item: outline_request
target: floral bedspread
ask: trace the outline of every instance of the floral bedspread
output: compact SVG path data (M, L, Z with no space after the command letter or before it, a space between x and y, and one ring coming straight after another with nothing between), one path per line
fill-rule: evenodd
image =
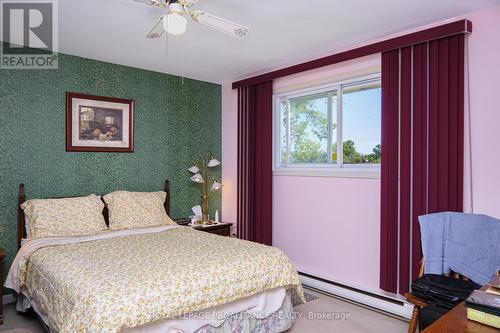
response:
M233 238L218 236L184 227L180 227L160 232L130 235L40 248L26 257L20 277L21 285L38 305L39 309L47 315L51 326L61 333L89 332L119 332L122 327L133 327L157 320L176 317L180 315L233 301L280 286L293 287L302 295L302 289L297 272L287 256L281 251L275 248Z

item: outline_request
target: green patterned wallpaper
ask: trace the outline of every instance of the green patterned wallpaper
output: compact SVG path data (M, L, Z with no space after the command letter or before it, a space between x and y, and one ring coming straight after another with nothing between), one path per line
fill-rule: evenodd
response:
M161 190L165 179L170 179L172 190L172 218L190 216L192 206L199 203L200 186L190 181L187 169L204 152L210 150L220 156L221 144L221 89L219 85L128 67L60 54L58 70L0 70L0 246L7 251L6 270L9 266L16 252L17 232L17 194L19 182L26 183L27 198L72 195L103 194L120 189L139 191ZM78 153L65 151L65 91L135 99L134 153ZM220 207L220 196L216 195L210 202L212 210Z

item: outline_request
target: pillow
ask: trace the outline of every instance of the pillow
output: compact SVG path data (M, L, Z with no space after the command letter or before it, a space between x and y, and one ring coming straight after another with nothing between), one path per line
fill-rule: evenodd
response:
M138 192L116 191L103 196L104 200L108 208L109 216L109 228L112 230L117 230L157 226L171 224L175 224L167 214L164 207L164 203L166 198L166 192Z
M25 233L26 239L29 239L30 237L31 232L30 230L29 223L29 219L27 215L25 213Z
M93 195L83 197L52 199L33 199L25 202L21 206L29 223L29 238L63 237L72 236L79 236L95 234L108 230L102 213L104 205L99 196Z

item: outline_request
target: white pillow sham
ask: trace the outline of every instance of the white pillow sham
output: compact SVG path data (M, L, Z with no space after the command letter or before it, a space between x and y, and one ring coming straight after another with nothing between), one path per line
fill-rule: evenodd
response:
M105 195L103 198L109 211L109 228L112 230L118 230L156 226L176 223L166 214L164 204L166 197L166 192L138 192L116 191Z
M105 223L104 217L102 213L104 204L99 196L94 194L84 197L52 199L36 199L28 200L20 206L24 211L29 227L29 238L63 237L70 236L79 236L95 234L99 233L108 229Z

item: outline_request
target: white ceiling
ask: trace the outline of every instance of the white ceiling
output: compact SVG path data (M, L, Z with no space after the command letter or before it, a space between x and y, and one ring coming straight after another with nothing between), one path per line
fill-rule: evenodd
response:
M192 8L206 11L250 27L250 33L246 38L237 39L193 22L189 23L187 32L180 36L168 36L168 59L165 50L165 39L146 39L145 35L158 17L164 13L164 9L151 7L129 0L59 0L59 51L69 54L218 83L232 81L258 73L326 55L379 38L497 4L499 0L322 0L311 1L303 0L201 0Z

